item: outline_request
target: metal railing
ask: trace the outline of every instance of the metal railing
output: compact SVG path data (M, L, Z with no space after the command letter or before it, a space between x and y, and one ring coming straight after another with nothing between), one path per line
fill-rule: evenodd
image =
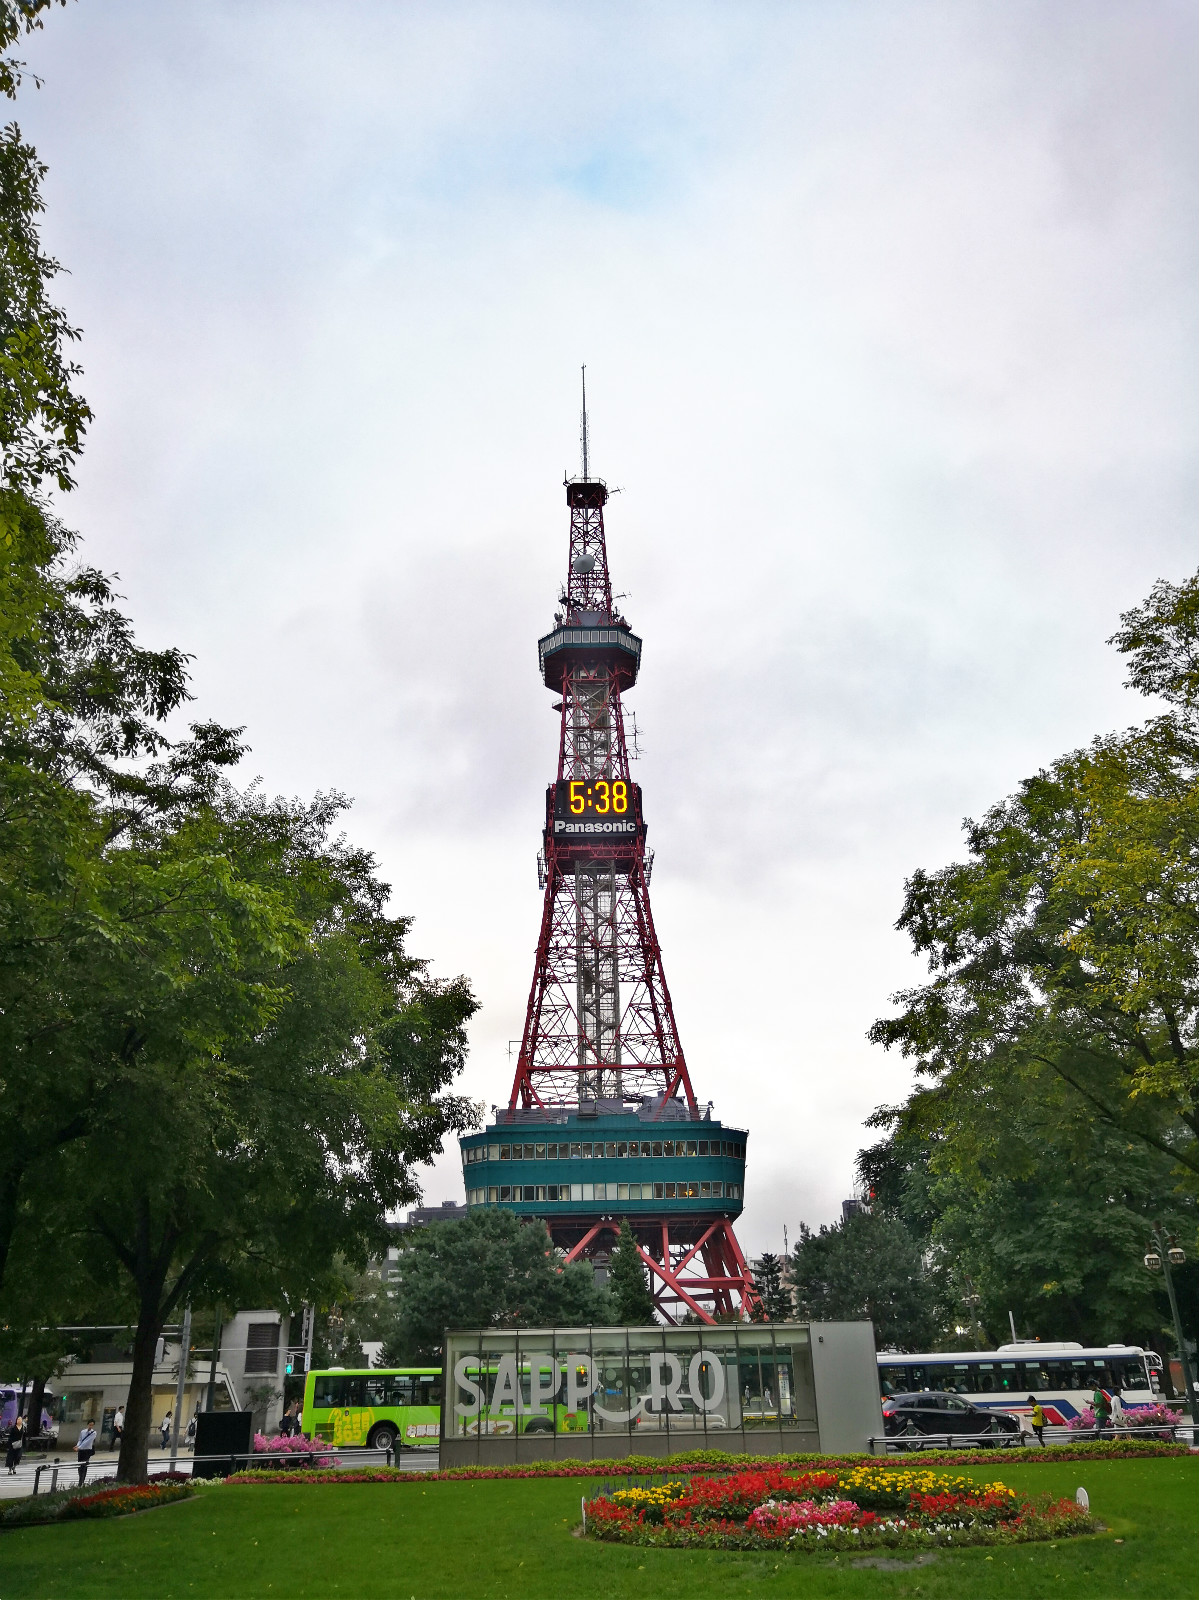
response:
M310 1451L227 1451L201 1456L183 1455L173 1464L168 1457L147 1460L151 1475L156 1467L171 1471L186 1464L193 1468L198 1463L228 1463L232 1471L247 1470L277 1471L310 1469L322 1460L334 1459L336 1469L347 1470L366 1465L395 1466L420 1454L437 1460L436 1449L408 1449L398 1453L394 1446L376 1448L314 1444ZM60 1477L66 1483L77 1482L79 1463L67 1458L39 1464L34 1470L32 1494L40 1494L43 1475L49 1475L49 1493L58 1489ZM117 1463L115 1459L101 1462L89 1461L85 1482L106 1482L115 1474ZM413 1463L412 1471L433 1470L433 1466Z
M883 1445L882 1453L933 1449L1014 1448L1034 1444L1034 1433L1026 1428L1009 1432L984 1430L967 1433L933 1433L913 1428L909 1431L868 1437L870 1454L878 1454L877 1445ZM1042 1430L1046 1443L1082 1443L1118 1440L1123 1438L1144 1437L1178 1441L1180 1434L1192 1432L1189 1421L1172 1426L1161 1423L1137 1427L1108 1425L1102 1428L1072 1428L1059 1424L1046 1424Z

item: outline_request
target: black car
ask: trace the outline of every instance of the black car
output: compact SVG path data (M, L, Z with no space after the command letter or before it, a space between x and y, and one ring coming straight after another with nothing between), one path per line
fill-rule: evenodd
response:
M919 1393L898 1394L885 1397L882 1403L886 1436L907 1442L906 1448L922 1448L925 1436L940 1435L975 1436L980 1444L1007 1444L1019 1442L1024 1431L1019 1419L1007 1413L979 1407L955 1393L924 1391Z

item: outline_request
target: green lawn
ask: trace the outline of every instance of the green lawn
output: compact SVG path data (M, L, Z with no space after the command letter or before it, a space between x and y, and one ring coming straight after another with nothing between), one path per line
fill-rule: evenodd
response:
M1109 1533L1059 1544L970 1550L899 1570L864 1569L851 1558L641 1550L573 1538L583 1491L594 1491L594 1480L560 1479L328 1486L218 1487L174 1506L119 1520L71 1523L0 1534L0 1600L106 1597L240 1600L244 1597L460 1597L554 1600L731 1596L942 1597L946 1600L1031 1600L1043 1596L1139 1596L1159 1600L1196 1594L1199 1457L1079 1464L958 1469L980 1479L999 1476L1014 1488L1071 1495L1082 1482Z

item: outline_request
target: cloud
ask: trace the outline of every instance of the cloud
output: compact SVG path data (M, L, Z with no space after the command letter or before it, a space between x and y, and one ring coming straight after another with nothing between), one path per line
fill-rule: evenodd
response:
M60 291L84 331L85 386L98 418L67 518L86 533L90 558L118 569L143 636L194 650L200 711L250 728L251 768L285 793L337 787L358 797L350 830L377 852L435 970L470 973L482 997L467 1088L488 1103L506 1100L539 917L533 857L556 744L534 644L550 620L566 554L562 470L575 462L578 363L588 361L598 465L622 492L609 505L613 572L646 653L634 695L666 967L698 1092L752 1131L744 1237L751 1250L838 1213L868 1110L904 1094L906 1069L865 1044L865 1027L916 969L893 925L906 872L959 850L959 826L1059 752L1140 714L1103 639L1155 578L1194 565L1194 14L1176 3L711 5L235 4L178 7L117 0L53 15L25 52L47 86L22 100L19 117L50 165L47 240L73 272ZM452 1151L428 1178L432 1200L462 1189Z

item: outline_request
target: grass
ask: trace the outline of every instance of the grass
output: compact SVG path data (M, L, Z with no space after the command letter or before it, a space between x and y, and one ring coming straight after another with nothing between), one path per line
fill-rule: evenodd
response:
M309 1486L221 1486L167 1508L124 1519L16 1530L0 1535L0 1595L4 1600L109 1597L125 1600L240 1600L302 1597L503 1600L691 1600L707 1596L920 1597L963 1600L1138 1596L1161 1600L1194 1595L1199 1458L1023 1466L1006 1461L962 1470L981 1481L999 1477L1016 1489L1072 1495L1081 1482L1108 1533L1070 1541L940 1555L930 1564L866 1570L851 1558L650 1550L575 1539L581 1493L596 1491L595 1481L566 1479Z

